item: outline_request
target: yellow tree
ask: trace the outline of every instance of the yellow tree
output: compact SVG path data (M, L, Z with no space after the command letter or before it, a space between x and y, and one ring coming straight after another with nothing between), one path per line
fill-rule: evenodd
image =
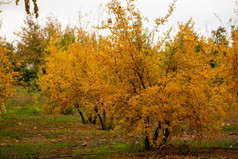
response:
M165 118L161 121L166 121L167 125L165 132L175 132L183 126L181 123L186 123L186 128L193 131L197 137L201 136L208 130L212 130L216 129L216 125L220 123L225 115L226 105L224 102L223 92L218 83L213 83L215 76L215 71L210 64L210 57L212 53L211 49L212 45L209 44L204 37L200 38L193 30L193 25L190 21L184 25L180 24L179 27L180 30L171 44L167 44L165 52L162 53L163 69L163 77L158 80L162 87L159 88L162 94L162 101L163 109L166 109ZM161 140L165 142L165 139Z
M117 117L120 122L115 126L122 127L127 137L133 134L138 135L138 133L143 133L145 137L145 145L149 150L150 144L150 129L151 131L150 123L155 121L152 114L154 109L148 105L151 102L139 103L139 97L152 87L158 84L158 80L161 76L160 59L158 55L159 45L153 45L151 41L153 34L153 32L149 34L145 34L145 30L142 25L143 19L139 11L137 11L133 1L127 1L126 7L117 1L113 1L107 4L109 16L107 21L102 23L102 28L110 30L110 34L108 37L107 42L104 46L104 48L99 56L101 61L101 65L105 68L104 75L107 79L104 91L108 89L108 93L104 93L104 107ZM164 17L156 19L156 26L154 30L156 30L159 25L167 21L168 17L172 14L174 3L171 4L168 14Z
M13 72L13 68L11 64L11 62L8 56L11 56L12 54L12 53L5 44L6 44L5 39L3 39L0 35L0 116L3 112L4 114L5 109L4 105L7 100L13 95L15 91L13 87L14 78L13 78L15 73ZM0 2L0 6L3 4L7 4L10 2ZM0 22L0 29L1 27L1 20ZM1 9L0 12L1 14Z
M78 29L78 33L77 42L70 44L63 48L59 46L59 42L51 41L47 51L51 54L49 56L46 60L46 73L42 75L41 80L41 88L44 93L51 98L48 108L52 110L57 112L64 111L68 108L72 108L73 107L77 108L81 116L83 123L87 122L83 114L88 114L89 121L93 122L92 121L92 115L94 111L100 120L102 127L102 129L106 129L103 119L100 114L100 110L97 106L100 102L98 97L99 95L96 88L91 86L97 85L98 76L99 76L101 67L97 66L96 60L97 44L94 35L91 35L80 29Z
M14 94L15 90L13 87L14 77L13 69L11 63L11 62L6 54L7 52L8 54L10 53L8 49L5 47L4 46L4 41L0 36L0 114L2 114L3 113L5 109L4 105L7 100Z
M225 47L225 49L216 49L219 50L219 57L221 62L219 70L220 83L223 87L226 92L223 94L226 94L226 102L233 107L228 107L232 110L237 109L238 99L238 51L238 28L237 26L231 29L231 40L230 38L231 43L230 46Z
M237 87L238 89L237 80L237 70L238 64L237 59L238 61L237 52L237 27L231 27L231 33L229 34L223 27L219 27L217 30L212 32L213 34L212 38L209 39L210 53L210 64L213 69L215 73L215 77L213 81L213 82L219 85L222 92L227 95L223 97L224 103L226 103L228 107L225 109L227 109L227 113L232 113L232 110L237 109Z
M228 56L227 62L228 66L227 67L227 71L225 71L231 75L227 75L227 79L229 82L229 86L230 86L229 90L233 95L234 96L233 99L235 99L235 104L237 104L238 90L238 27L236 26L237 27L233 28L231 33L232 35L232 45L229 52L228 53L227 58Z
M105 69L104 76L108 77L106 83L104 90L109 90L108 94L104 93L105 108L109 110L117 116L119 121L116 126L122 129L126 136L135 136L141 134L145 137L145 148L149 149L151 145L155 148L161 148L167 141L170 135L176 135L180 129L184 127L188 130L195 132L196 136L200 137L208 130L215 130L217 124L222 121L228 105L225 101L222 95L224 89L217 83L213 83L215 76L215 71L210 64L210 45L205 38L201 38L194 32L191 20L188 23L179 25L179 31L173 41L166 43L165 48L161 48L159 43L154 45L149 39L147 35L143 33L142 18L140 14L136 9L132 1L127 1L127 6L123 7L118 1L112 1L108 5L110 17L107 22L104 22L102 28L110 29L111 33L108 38L107 44L104 49L100 54L101 64ZM163 18L156 19L156 27L166 21L173 9L173 5L171 5L168 15ZM163 51L158 50L163 49Z

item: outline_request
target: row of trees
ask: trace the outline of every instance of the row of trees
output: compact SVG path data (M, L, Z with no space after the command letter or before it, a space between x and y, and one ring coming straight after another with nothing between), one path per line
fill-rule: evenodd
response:
M108 36L99 36L95 33L84 30L82 27L68 28L61 32L60 24L56 21L49 20L45 28L41 28L30 19L27 20L27 30L23 28L22 41L18 43L16 54L17 59L22 59L23 66L31 65L36 71L39 78L39 89L50 99L44 109L54 113L65 112L69 109L76 108L81 116L83 123L99 121L103 130L112 128L115 132L120 131L127 137L144 137L146 149L154 148L159 149L166 143L170 136L177 135L183 131L192 132L200 139L206 131L218 130L219 126L231 111L237 109L238 81L238 57L237 52L238 30L237 26L232 27L231 34L227 34L223 27L212 33L212 37L199 36L194 30L192 19L184 24L179 24L179 30L174 38L169 36L163 40L157 41L152 40L159 26L166 22L174 10L174 2L170 7L167 16L155 19L155 28L150 32L146 32L143 23L144 19L136 8L132 0L128 0L124 6L119 2L114 0L107 4L109 18L100 25L99 30L106 30Z

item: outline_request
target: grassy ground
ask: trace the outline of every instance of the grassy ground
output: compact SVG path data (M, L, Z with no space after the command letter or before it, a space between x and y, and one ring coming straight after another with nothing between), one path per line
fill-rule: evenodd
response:
M75 158L238 158L238 122L236 116L233 121L225 124L220 132L215 135L213 139L206 139L200 144L190 140L190 137L185 135L178 138L173 138L167 146L159 152L151 151L144 151L142 142L134 141L127 142L119 135L113 138L110 134L110 131L104 131L100 130L100 125L82 124L79 116L77 113L70 115L52 115L42 113L42 106L46 99L38 92L31 92L29 93L21 87L17 87L17 94L11 99L9 101L6 107L7 111L0 121L0 158Z

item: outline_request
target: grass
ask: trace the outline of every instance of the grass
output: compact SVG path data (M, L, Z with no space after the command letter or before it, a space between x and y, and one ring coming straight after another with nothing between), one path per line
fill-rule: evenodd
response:
M23 133L16 133L8 130L6 131L0 131L0 135L3 137L8 137L15 138L19 138L24 137L25 134Z
M203 149L220 148L238 148L238 145L236 145L236 141L235 136L234 138L226 139L209 140L204 140L197 142L199 141L187 140L182 140L170 141L169 144L173 145L179 148L183 148L196 149Z
M37 157L37 153L38 153L36 149L32 144L28 143L15 143L13 144L7 144L6 146L2 146L0 151L1 153L0 157L3 158L35 158Z
M83 154L92 155L100 157L107 156L111 154L117 154L115 153L126 154L130 154L140 152L144 150L143 145L140 143L136 144L133 142L128 142L130 143L124 142L123 142L116 140L113 139L112 141L107 144L101 144L97 143L95 146L95 144L88 148L84 150L80 150L80 148L77 152L76 150L76 154Z
M226 125L222 126L222 127L221 131L226 132L235 132L233 131L238 130L238 125Z
M1 147L0 154L0 158L35 158L51 156L51 154L57 154L58 152L62 153L67 152L68 148L74 145L73 144L73 143L65 141L61 142L54 142L56 143L48 142L40 142L40 141L36 143L26 142L27 143L21 142L9 143Z
M59 115L61 116L55 116L51 118L47 118L44 122L49 123L64 122L70 122L68 123L72 122L75 122L76 121L80 122L80 118L77 117L79 116L65 116Z
M126 157L129 158L133 156L137 157L156 156L156 153L151 151L147 153L144 149L143 141L136 140L126 141L118 135L113 138L110 134L109 130L104 131L100 129L100 124L96 125L90 124L82 124L79 114L64 115L62 114L57 115L45 114L42 113L42 106L46 100L39 92L33 91L29 93L24 89L20 87L16 87L18 93L11 99L10 99L6 106L6 115L4 115L0 121L0 158L46 158L59 157L64 158L64 157L93 158L122 158ZM237 135L230 135L229 134L237 132L237 125L233 124L234 125L227 125L222 127L221 133L229 135L229 137L223 136L219 139L212 140L206 139L201 143L190 140L180 140L182 138L171 140L168 145L173 145L172 148L166 149L166 153L174 155L178 154L182 151L187 152L188 149L206 149L223 147L221 148L238 148L236 144L237 139ZM174 149L179 151L179 153L173 154Z

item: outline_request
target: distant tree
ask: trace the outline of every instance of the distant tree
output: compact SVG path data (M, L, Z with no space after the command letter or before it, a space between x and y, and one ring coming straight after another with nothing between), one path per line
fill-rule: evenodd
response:
M17 59L22 65L17 68L20 73L20 77L19 79L25 86L30 87L37 88L37 83L38 75L39 71L45 73L46 73L45 66L45 60L47 56L49 56L50 52L47 47L52 39L56 40L54 44L62 48L67 48L68 45L75 42L75 33L74 28L67 27L63 32L61 29L61 25L56 18L50 17L47 18L46 24L44 27L39 24L37 20L35 20L31 15L27 15L25 22L25 26L22 27L20 32L17 34L20 39L17 44L16 51L16 55Z
M45 37L47 41L49 41L53 39L60 39L62 34L62 31L61 24L57 18L50 16L49 15L46 19L46 23L43 29L44 31Z
M32 16L27 16L25 20L24 19L25 26L22 27L20 32L17 34L20 39L17 44L17 48L16 53L17 58L19 59L26 64L31 66L32 67L36 68L43 64L43 60L45 56L44 51L46 47L46 42L43 30L36 20L35 22Z
M33 88L37 88L37 84L36 82L38 78L38 72L40 68L44 65L44 61L46 54L45 49L47 44L47 40L43 29L38 23L39 22L35 21L31 15L28 15L24 21L25 25L21 28L21 32L17 33L17 35L20 39L21 40L17 41L17 45L15 51L15 55L18 63L21 63L21 65L17 66L15 70L19 72L19 76L21 76L17 79L25 86L29 88L32 86Z

